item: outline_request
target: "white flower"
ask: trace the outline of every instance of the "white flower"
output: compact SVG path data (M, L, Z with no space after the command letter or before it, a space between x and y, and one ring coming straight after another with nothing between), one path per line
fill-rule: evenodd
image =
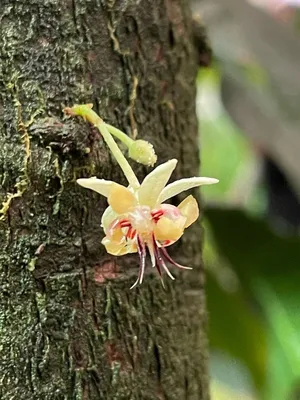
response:
M102 217L102 225L106 235L102 242L108 253L118 256L130 253L139 252L140 266L138 278L132 287L139 283L142 283L145 269L146 249L148 249L153 267L157 268L160 277L162 277L162 268L174 280L166 265L166 261L180 268L192 269L177 264L168 254L165 248L179 239L186 228L192 224L198 217L199 213L197 201L190 195L176 207L164 202L177 194L201 185L218 183L218 179L202 177L194 177L179 180L167 185L169 179L178 162L175 158L157 167L145 177L141 185L135 183L134 186L125 187L117 183L94 177L85 179L78 179L77 182L82 186L93 190L107 198L109 205Z

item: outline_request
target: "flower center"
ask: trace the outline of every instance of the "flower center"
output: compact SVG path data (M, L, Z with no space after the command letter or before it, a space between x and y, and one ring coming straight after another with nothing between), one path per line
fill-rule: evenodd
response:
M149 241L153 232L155 226L160 219L164 215L164 211L162 209L152 210L147 206L136 206L132 211L128 213L126 217L120 220L115 220L111 225L109 231L109 235L110 239L115 238L119 241L123 234L128 239L133 239L138 236L145 242Z
M136 231L138 235L142 237L144 240L148 238L148 236L152 233L153 229L153 218L152 216L150 207L146 206L136 206L128 215L128 220L131 225L132 229Z
M118 242L125 239L135 240L139 239L142 243L152 243L154 234L155 240L159 241L163 246L167 246L177 240L183 233L186 217L182 216L178 208L168 204L162 204L159 208L152 210L149 206L141 205L136 206L121 219L117 219L112 222L107 233L110 240Z

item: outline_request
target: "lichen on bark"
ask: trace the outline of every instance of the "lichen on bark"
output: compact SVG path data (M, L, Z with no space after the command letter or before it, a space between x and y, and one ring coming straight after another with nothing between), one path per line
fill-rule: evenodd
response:
M101 197L83 190L75 184L76 177L96 175L124 183L124 178L97 133L80 120L63 120L61 107L78 103L93 102L98 112L105 120L132 135L148 140L155 145L160 163L174 157L180 159L175 178L198 174L197 129L194 105L198 53L194 45L190 12L185 0L29 0L4 1L0 11L1 37L0 58L0 201L3 205L0 225L0 398L4 400L117 399L207 399L205 312L200 244L201 228L196 225L174 249L183 263L194 266L193 272L179 274L175 283L167 282L167 290L163 290L157 277L150 272L142 286L131 292L129 288L137 272L136 257L114 258L106 255L100 243L102 236L100 221L105 204ZM133 164L140 177L145 175L147 168Z

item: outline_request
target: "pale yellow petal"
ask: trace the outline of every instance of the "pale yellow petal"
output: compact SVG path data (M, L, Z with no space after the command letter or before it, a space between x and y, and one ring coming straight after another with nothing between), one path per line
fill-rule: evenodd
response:
M106 237L101 242L105 247L107 252L110 254L117 256L123 255L129 253L129 252L126 247L124 242L122 243L117 243L112 241Z
M108 197L109 194L111 189L115 182L102 179L99 179L95 177L90 177L92 178L83 178L77 179L77 183L82 186L89 189L93 190L98 193L106 197Z
M172 220L166 217L162 217L156 224L154 229L154 233L155 239L160 241L169 240L175 241L179 239L182 235L183 233L183 229L182 224Z
M136 242L132 241L129 243L128 243L126 247L127 247L127 253L136 253L138 251Z
M185 228L186 228L196 221L199 216L199 211L198 204L195 198L191 195L190 195L180 203L178 207L182 215L186 217Z
M120 227L116 227L118 228L113 229L111 235L109 237L112 242L120 243L124 237L124 234L121 228Z
M186 178L178 180L168 185L163 189L159 198L159 203L162 203L168 199L180 193L198 186L214 184L219 182L218 179L205 177L193 177L191 178Z
M107 207L102 216L101 223L101 225L103 228L106 234L109 227L114 220L118 218L118 214L109 206L110 207Z
M121 243L112 242L109 238L105 237L102 241L101 243L105 246L107 252L110 254L117 256L125 255L126 254L133 253L137 252L137 247L135 242L126 243L125 241Z
M108 198L108 202L109 204L115 212L119 214L123 214L129 212L137 203L137 201L133 193L127 188L123 186L116 183L115 182L111 189Z
M177 159L172 159L163 164L162 164L157 167L150 173L146 177L142 183L138 191L139 201L141 205L146 205L151 207L151 208L155 206L162 191L165 186L170 178L171 175L176 166L177 162Z

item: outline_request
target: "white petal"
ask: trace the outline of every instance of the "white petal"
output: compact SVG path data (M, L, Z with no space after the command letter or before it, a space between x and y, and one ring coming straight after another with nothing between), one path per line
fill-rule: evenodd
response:
M219 182L218 179L205 177L195 177L191 178L187 178L181 179L172 183L168 185L163 189L159 198L159 203L163 203L166 200L180 193L195 187L203 185L207 185L214 184Z
M139 202L143 205L147 205L151 207L155 206L161 193L163 189L167 183L172 173L175 168L177 163L177 159L172 159L163 164L162 164L157 167L149 174L146 177L142 183L140 189L138 190Z
M77 179L77 183L82 186L89 189L93 190L98 193L106 197L108 197L110 191L112 186L115 183L112 181L108 181L103 179L99 179L95 177L90 177L92 178L83 178Z

